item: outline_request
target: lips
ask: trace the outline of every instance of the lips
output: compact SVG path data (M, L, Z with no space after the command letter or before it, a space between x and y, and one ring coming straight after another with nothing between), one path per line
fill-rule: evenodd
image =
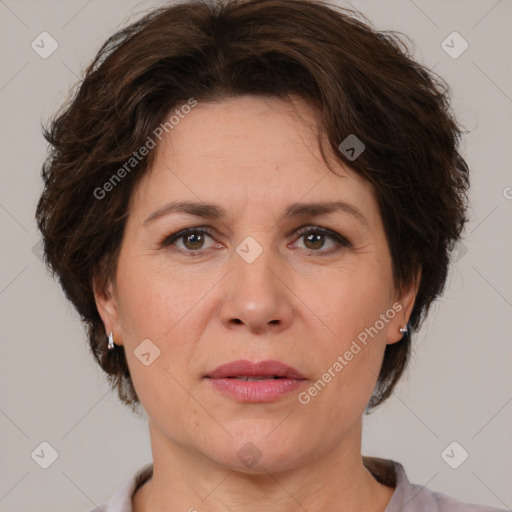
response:
M293 392L298 390L307 384L307 380L298 370L279 361L273 360L268 360L256 363L246 360L239 360L221 365L204 376L206 381L215 391L232 400L242 403L252 403L271 402L291 396Z
M219 366L205 375L206 378L215 379L222 379L231 378L243 380L253 380L280 379L284 378L288 379L303 380L306 378L298 370L277 360L267 360L256 363L246 360L237 360Z

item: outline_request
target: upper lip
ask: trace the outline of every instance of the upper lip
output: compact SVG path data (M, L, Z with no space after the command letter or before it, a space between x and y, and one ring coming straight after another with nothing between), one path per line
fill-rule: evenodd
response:
M248 360L236 360L219 366L205 375L205 377L212 378L224 378L244 376L252 377L261 376L273 376L300 379L306 379L297 369L276 360L266 360L259 362L252 362Z

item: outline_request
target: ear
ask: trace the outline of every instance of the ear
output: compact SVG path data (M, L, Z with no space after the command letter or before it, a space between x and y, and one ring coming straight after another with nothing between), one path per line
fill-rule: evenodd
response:
M396 313L393 319L389 322L388 326L386 344L392 344L398 342L403 338L403 334L398 329L405 327L405 325L409 320L414 304L418 290L421 278L421 269L419 269L413 282L408 287L401 289L395 297L392 308Z
M123 343L121 326L119 320L119 310L116 291L113 283L109 280L105 286L102 286L99 276L95 276L92 280L93 289L96 306L104 325L107 336L112 332L114 333L114 340L116 345L122 345Z

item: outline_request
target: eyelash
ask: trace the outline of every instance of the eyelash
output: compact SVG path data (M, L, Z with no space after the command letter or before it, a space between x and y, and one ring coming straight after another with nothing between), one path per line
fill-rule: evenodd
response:
M330 255L337 252L342 248L350 248L352 245L346 238L329 229L318 226L319 227L313 227L301 228L296 232L297 236L296 240L313 233L323 235L335 241L338 245L338 247L328 251L316 250L305 250L311 253L320 253L320 255ZM176 241L182 239L191 234L206 235L213 238L211 231L207 228L198 227L196 228L188 228L165 237L159 244L160 248L165 249L170 247ZM205 251L200 249L196 250L188 250L175 247L178 251L183 252L190 257L195 257Z

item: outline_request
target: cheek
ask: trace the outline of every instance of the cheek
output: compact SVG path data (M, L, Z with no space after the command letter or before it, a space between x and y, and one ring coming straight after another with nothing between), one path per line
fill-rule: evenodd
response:
M187 331L187 319L194 301L191 292L189 299L185 298L183 291L188 288L159 272L150 272L145 268L136 269L125 266L119 273L120 318L125 326L124 348L132 381L142 404L151 418L157 418L167 410L182 410L193 411L196 406L183 388L186 378L186 374L195 345L193 341L195 334ZM160 407L166 403L169 407Z
M315 305L309 301L310 308L322 319L322 328L324 333L317 342L316 347L322 353L317 366L320 389L326 383L327 393L321 392L327 401L339 402L341 409L345 411L353 407L364 407L375 386L386 345L386 333L391 315L385 316L390 306L388 301L389 293L388 283L384 283L376 273L364 272L324 280L324 286L314 292ZM308 296L313 301L313 293Z
M183 382L193 356L204 319L200 314L201 310L200 301L212 286L210 279L192 280L186 272L177 272L156 267L153 262L141 255L126 255L125 259L119 261L118 274L119 318L123 328L123 340L125 351L133 382L142 402L151 402L160 389L165 393L174 390L174 396L179 396L181 388L171 376Z
M172 336L172 332L180 329L180 319L185 317L208 288L204 281L200 287L191 282L186 273L175 272L172 268L163 269L155 266L151 259L140 255L128 255L118 269L119 313L121 321L126 328L128 340L133 344L140 338L150 337L159 340Z
M316 283L315 288L305 288L300 296L308 298L305 301L309 307L323 322L327 331L339 341L336 345L342 347L355 338L367 328L372 327L389 306L390 281L383 276L379 275L380 268L372 270L367 267L358 271L343 272L324 276ZM385 329L379 329L385 333Z

